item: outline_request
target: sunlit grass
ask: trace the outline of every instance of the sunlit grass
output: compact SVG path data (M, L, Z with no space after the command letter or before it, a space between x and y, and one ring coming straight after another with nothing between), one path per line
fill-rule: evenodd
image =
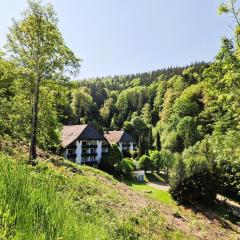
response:
M156 199L162 203L164 203L170 205L176 205L175 201L172 198L169 192L163 190L157 189L153 187L149 186L145 183L139 183L133 180L124 180L125 183L132 188L137 191L144 192L149 196L155 199Z
M0 176L0 239L17 239L21 240L30 239L67 239L72 240L79 239L83 240L102 239L121 239L121 235L116 237L116 233L119 227L124 228L125 226L118 223L118 219L114 217L110 210L106 213L102 207L98 204L98 194L94 193L99 189L101 190L105 187L99 188L93 187L87 178L79 175L69 178L41 164L36 167L31 167L23 163L15 161L8 157L0 153L0 167L1 171ZM114 190L112 196L114 199Z

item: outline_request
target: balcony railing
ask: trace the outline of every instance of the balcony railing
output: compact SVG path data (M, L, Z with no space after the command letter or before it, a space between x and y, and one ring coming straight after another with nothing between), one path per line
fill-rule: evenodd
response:
M77 155L75 154L67 154L67 158L76 158Z
M97 156L97 153L82 153L81 156L84 157L93 156Z
M82 160L82 164L84 164L92 166L92 164L96 164L99 162L95 160L84 160L86 159Z
M109 155L109 152L102 152L102 156L104 156Z
M85 144L87 145L82 145L82 148L97 148L97 144Z

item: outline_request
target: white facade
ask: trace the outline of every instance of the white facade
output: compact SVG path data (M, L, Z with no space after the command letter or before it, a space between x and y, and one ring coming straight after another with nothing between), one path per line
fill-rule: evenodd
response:
M119 142L118 145L118 147L121 153L122 153L122 149L123 151L122 146L122 142Z
M75 144L76 148L72 149L66 148L64 152L64 158L72 160L79 164L87 163L89 162L93 162L100 163L102 157L103 147L103 141L101 140L78 140L72 145L74 146ZM105 153L109 152L108 151L108 149L105 145L104 150Z
M139 182L144 182L145 174L145 172L141 170L136 170L138 171L133 171L132 174L135 179Z
M118 142L118 147L121 153L128 152L134 150L136 150L136 145L135 147L134 142Z
M77 146L76 151L76 163L81 164L82 156L82 141L76 141L76 148Z
M96 159L99 164L102 156L102 141L101 140L99 141L98 139L97 144L97 150L96 148L97 154Z

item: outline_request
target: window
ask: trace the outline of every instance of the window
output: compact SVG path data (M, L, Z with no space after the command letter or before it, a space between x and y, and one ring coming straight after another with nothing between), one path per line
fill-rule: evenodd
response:
M74 150L72 149L68 149L68 154L70 155L74 154Z
M95 149L90 149L90 153L93 154L95 153Z

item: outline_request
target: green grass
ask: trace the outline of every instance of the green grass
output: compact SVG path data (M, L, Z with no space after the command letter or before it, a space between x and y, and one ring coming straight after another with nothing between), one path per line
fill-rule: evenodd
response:
M91 198L85 199L84 204L81 200L76 198L81 196L75 191L80 185L84 185L84 178L75 178L73 182L69 179L45 167L39 166L35 169L22 163L16 162L3 155L0 155L0 166L1 170L0 179L0 239L93 239L106 239L111 239L115 235L114 228L105 223L110 221L110 214L105 214L103 210L96 207L96 203Z
M99 170L84 166L80 166L66 161L58 157L54 156L47 160L41 161L34 167L26 165L25 161L16 160L10 157L0 153L0 239L19 240L32 239L43 240L132 240L189 239L190 235L172 224L172 215L175 211L175 203L168 192L156 189L150 186L132 181L124 181L134 190L130 190L116 180L111 176ZM149 201L149 197L158 200L164 206L153 204L153 201ZM135 191L141 192L147 196L146 198L134 192ZM145 189L152 193L144 193ZM139 197L140 203L136 202ZM188 229L187 221L185 226ZM163 207L167 211L162 211Z
M168 181L167 176L161 173L157 173L155 172L153 173L146 173L146 178L148 181L155 182L159 182L168 183Z
M145 183L139 183L133 180L131 180L127 179L129 180L124 180L125 183L132 188L137 191L144 192L149 191L148 193L144 193L147 195L155 199L156 199L162 203L164 203L168 205L176 205L175 201L172 198L169 192L163 190L157 189L153 187L149 186Z
M120 193L115 185L119 183L109 175L100 171L88 167L65 163L56 166L49 162L40 162L34 167L26 165L25 162L17 161L5 155L0 153L0 239L21 240L29 239L40 240L102 240L117 240L172 239L176 237L183 236L179 231L169 231L165 219L158 210L148 206L139 209L138 212L132 212L128 206L130 199L127 199ZM115 206L122 206L118 211ZM68 170L75 168L73 172ZM76 169L80 172L74 173ZM121 211L126 211L125 215Z

